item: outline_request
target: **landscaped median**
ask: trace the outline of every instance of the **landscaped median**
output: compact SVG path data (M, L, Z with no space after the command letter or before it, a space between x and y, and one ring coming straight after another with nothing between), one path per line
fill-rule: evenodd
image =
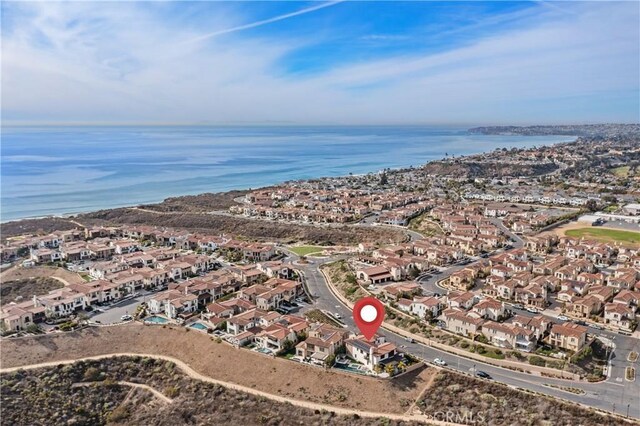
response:
M625 368L625 379L628 381L635 381L636 373L635 368L630 366Z
M403 337L412 338L418 342L450 353L508 369L545 376L574 380L580 380L579 375L554 368L546 367L547 362L559 362L555 359L536 355L525 355L515 351L520 357L528 359L528 363L503 359L504 354L499 348L474 342L456 335L437 330L431 331L431 327L423 324L424 328L428 328L432 333L437 332L447 336L447 342L454 340L456 344L466 340L469 344L466 349L438 342L432 338L421 335L396 325L387 320L383 323L382 327ZM343 294L338 289L346 287L335 283L325 269L337 263L324 264L320 269L331 291L340 301L352 310L354 301L361 297L368 295L368 292L357 284L349 285L349 289L358 288L347 295ZM400 325L418 326L418 320L394 308L387 305L387 312L395 318L400 316L406 318L406 325L401 320ZM339 267L345 277L349 274L348 267L343 268ZM336 274L332 274L334 279ZM472 353L469 349L473 349Z

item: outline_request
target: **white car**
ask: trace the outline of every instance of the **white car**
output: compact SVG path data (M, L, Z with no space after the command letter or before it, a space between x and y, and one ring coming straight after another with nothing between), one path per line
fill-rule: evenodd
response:
M563 315L559 316L558 315L557 319L563 321L568 321L569 319L569 318Z
M445 366L448 364L445 361L439 358L435 358L433 362L437 365L440 366Z
M122 316L121 317L121 321L129 321L133 320L133 317L130 315L124 315Z
M334 317L338 319L341 319L342 317L339 313L335 312L337 313L334 313Z
M537 315L538 311L534 308L528 307L525 310L528 312L532 313L536 313Z

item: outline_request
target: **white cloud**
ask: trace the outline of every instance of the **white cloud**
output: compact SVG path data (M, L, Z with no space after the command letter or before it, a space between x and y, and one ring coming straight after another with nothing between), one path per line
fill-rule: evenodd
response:
M14 27L4 35L2 45L2 107L5 120L78 121L250 122L279 121L307 123L328 122L439 122L629 121L638 119L639 18L638 3L587 3L571 7L570 13L556 7L544 8L521 27L478 40L465 46L434 54L414 54L334 67L313 76L291 76L282 72L280 62L285 55L291 54L306 41L296 39L248 38L237 30L249 25L262 26L270 19L249 24L229 9L215 16L204 36L202 29L173 24L165 18L162 3L64 3L26 3L4 12L17 15ZM206 40L206 43L184 43L180 40ZM280 14L272 21L295 17ZM222 39L213 36L233 32ZM312 13L308 8L297 12Z

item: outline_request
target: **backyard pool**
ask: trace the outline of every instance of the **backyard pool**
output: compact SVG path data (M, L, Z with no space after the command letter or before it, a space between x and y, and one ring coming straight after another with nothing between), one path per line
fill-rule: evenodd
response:
M353 373L366 375L370 374L366 368L365 367L358 364L352 363L340 363L336 362L334 365L334 369L335 368L347 371Z
M209 328L205 325L199 322L197 322L190 324L189 327L192 328L204 331L207 331L208 329Z
M165 324L169 321L167 319L162 317L156 316L150 316L152 317L145 318L144 321L145 323L156 324Z

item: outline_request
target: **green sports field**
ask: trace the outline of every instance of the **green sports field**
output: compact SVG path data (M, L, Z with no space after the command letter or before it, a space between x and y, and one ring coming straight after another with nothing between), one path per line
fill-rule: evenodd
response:
M320 246L291 246L287 248L293 252L300 256L305 256L323 251L326 247Z
M635 245L640 245L640 232L636 232L598 227L592 227L588 228L583 228L568 230L564 233L568 236L580 238L583 237L585 238L608 242L619 242L625 244Z

